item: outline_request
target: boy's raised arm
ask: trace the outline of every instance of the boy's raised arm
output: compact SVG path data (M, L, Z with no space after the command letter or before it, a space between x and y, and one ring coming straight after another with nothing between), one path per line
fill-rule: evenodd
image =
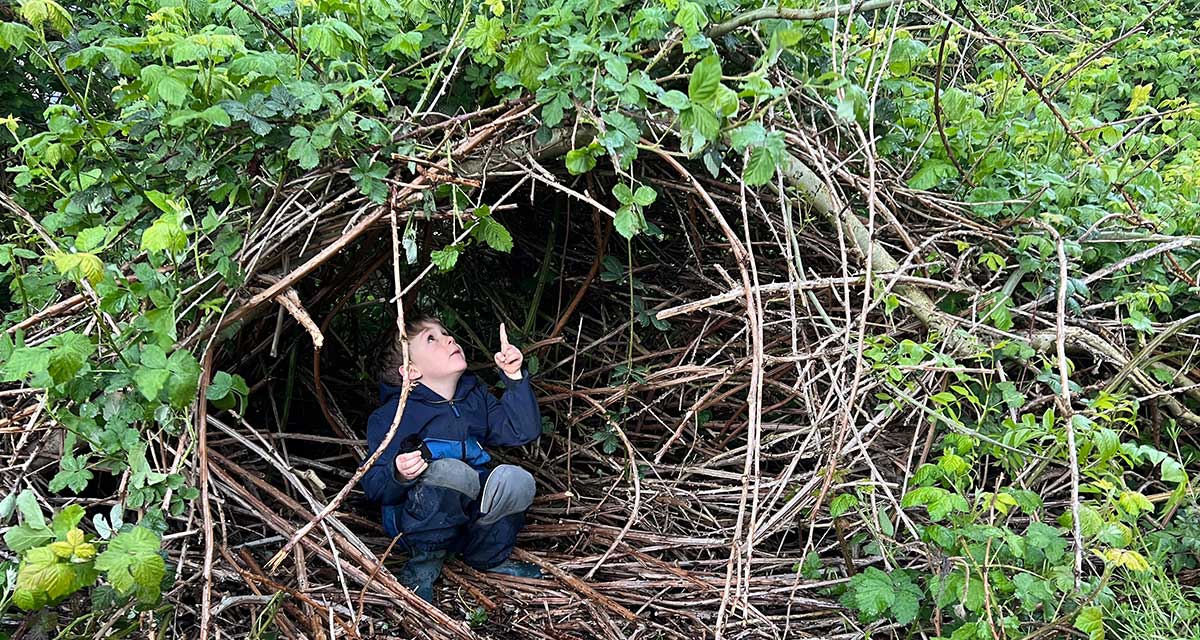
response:
M495 364L504 373L506 388L499 402L489 391L483 391L487 409L488 431L485 444L499 446L518 446L533 441L541 434L541 417L529 378L528 369L523 366L523 354L514 346L509 343L504 323L499 324L500 349L494 356Z

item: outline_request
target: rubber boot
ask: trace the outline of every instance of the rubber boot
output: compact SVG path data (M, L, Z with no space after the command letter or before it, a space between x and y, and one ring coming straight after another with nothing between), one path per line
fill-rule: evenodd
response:
M538 566L531 563L509 559L497 566L487 569L486 572L506 575L524 578L542 578L543 574Z
M427 602L433 603L433 584L440 575L447 553L444 549L436 551L415 551L411 557L400 570L397 577L401 583Z

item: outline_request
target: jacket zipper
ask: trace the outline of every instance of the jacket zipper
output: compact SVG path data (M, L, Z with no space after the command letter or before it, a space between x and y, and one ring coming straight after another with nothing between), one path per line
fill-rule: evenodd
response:
M468 462L466 458L466 439L467 433L462 428L462 424L461 415L454 402L454 400L448 400L449 404L454 414L458 420L457 421L462 432L462 440L460 441L461 447L461 458L463 462Z

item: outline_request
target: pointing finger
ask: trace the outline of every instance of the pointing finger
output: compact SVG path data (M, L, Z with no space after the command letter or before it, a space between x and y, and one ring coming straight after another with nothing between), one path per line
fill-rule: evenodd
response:
M501 322L499 330L500 334L501 351L506 350L509 345L508 339L506 331L505 324Z

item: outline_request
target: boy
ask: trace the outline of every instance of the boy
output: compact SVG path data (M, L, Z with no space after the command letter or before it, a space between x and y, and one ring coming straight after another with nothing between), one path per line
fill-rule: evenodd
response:
M395 417L403 384L413 384L395 436L361 482L368 498L381 504L384 529L391 536L402 534L411 556L397 577L424 600L432 602L432 589L448 553L460 552L465 563L480 570L524 577L541 577L536 565L508 560L536 489L532 474L514 465L486 466L491 458L482 446L520 446L535 440L541 433L540 414L521 352L508 343L503 323L500 327L501 348L493 359L506 377L506 388L499 402L467 368L465 354L437 319L421 316L405 322L410 352L410 371L404 372L399 340L393 335L384 351L380 387L381 406L369 417L367 439L372 453L379 447Z

